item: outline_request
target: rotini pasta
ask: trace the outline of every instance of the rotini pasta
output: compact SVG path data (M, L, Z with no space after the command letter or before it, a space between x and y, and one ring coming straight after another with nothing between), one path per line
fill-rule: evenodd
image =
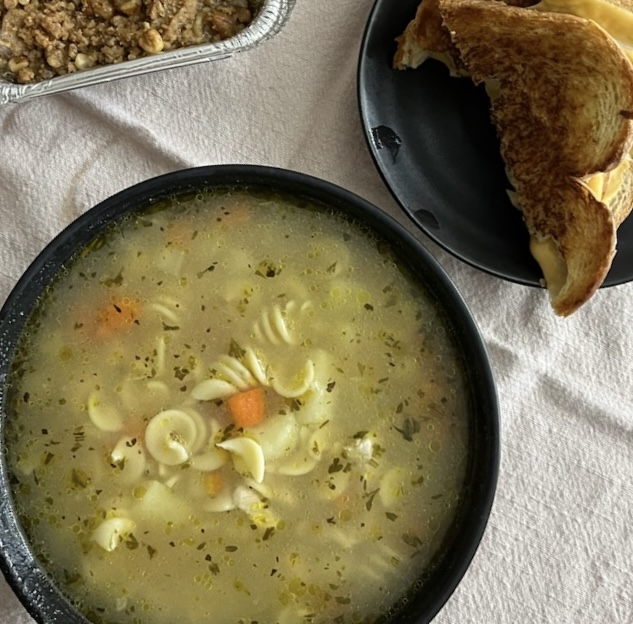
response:
M107 432L116 432L122 429L124 424L123 415L101 391L95 391L90 396L88 400L88 414L93 424L102 431Z
M140 440L130 435L125 435L120 438L114 447L110 455L112 462L119 467L126 481L132 483L137 482L143 475L147 464L146 459L145 452Z
M189 461L204 443L205 435L205 424L203 420L196 412L179 409L171 409L160 412L149 421L145 430L145 444L150 454L160 463L169 466L179 465Z

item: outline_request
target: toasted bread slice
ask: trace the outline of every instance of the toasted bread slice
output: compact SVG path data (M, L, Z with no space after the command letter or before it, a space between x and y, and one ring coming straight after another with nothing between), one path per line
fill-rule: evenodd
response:
M493 118L499 131L504 159L512 174L522 180L542 171L579 177L612 169L617 166L630 149L633 142L633 66L612 37L594 22L571 15L543 13L485 0L439 0L441 14L472 80L476 83L485 83L492 103Z
M398 46L393 61L394 67L398 69L416 68L429 58L433 58L443 62L454 76L467 76L467 70L462 66L458 51L453 44L450 33L444 24L443 19L439 11L439 0L424 0L418 7L415 17L410 22L402 35L396 39ZM505 0L505 4L516 6L526 7L534 4L539 0ZM554 2L564 2L567 0L542 0Z
M588 299L603 282L615 254L616 222L612 211L604 202L605 179L602 180L602 193L592 189L587 179L616 169L628 155L633 141L633 66L612 37L593 21L566 14L551 14L513 7L487 0L439 0L439 10L465 68L476 83L485 83L491 100L493 118L500 141L501 153L515 191L514 200L522 212L532 239L532 251L542 267L554 310L564 316L573 312Z
M541 0L541 11L518 8L493 0L425 0L399 41L394 66L402 68L431 57L442 59L456 75L469 76L477 83L484 83L492 102L492 117L498 133L508 176L515 190L509 193L512 202L521 209L531 237L531 250L542 269L554 310L562 316L572 313L589 298L604 281L615 253L616 230L633 206L633 171L629 154L633 138L633 66L613 38L595 22L568 14L546 12L547 4L580 5L587 0ZM418 51L425 46L432 48L426 56ZM609 0L595 0L607 5Z
M415 17L408 25L403 34L396 39L398 46L394 57L393 64L396 69L416 68L429 58L433 58L442 62L448 67L452 76L467 76L467 72L461 65L459 54L452 41L449 30L444 26L442 17L439 11L439 0L423 0L418 7Z
M534 10L553 13L563 13L592 20L607 31L633 63L633 0L542 0L530 7ZM633 208L633 164L630 154L615 169L605 172L601 172L585 177L584 181L592 191L597 199L605 203L612 213L617 227L623 222Z
M537 4L533 5L533 9L545 12L562 13L590 19L602 27L613 37L633 62L633 0L541 0Z

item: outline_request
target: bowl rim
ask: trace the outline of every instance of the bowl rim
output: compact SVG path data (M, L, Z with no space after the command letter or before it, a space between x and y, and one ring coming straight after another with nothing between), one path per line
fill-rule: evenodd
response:
M399 258L435 297L446 315L453 339L462 355L471 402L471 449L462 511L454 523L448 549L424 581L423 590L412 593L406 608L390 617L388 621L400 624L421 624L432 620L448 600L466 572L481 542L492 508L498 479L500 455L500 414L495 381L483 338L463 298L442 267L416 238L392 216L359 196L328 181L303 173L275 167L239 164L235 165L211 165L180 170L158 176L133 185L107 198L88 210L58 233L35 258L16 283L0 310L0 492L0 570L27 612L39 623L63 621L67 624L87 624L87 619L75 610L38 563L16 518L4 449L4 433L6 385L12 350L36 300L61 265L112 221L171 196L222 188L270 189L322 204L347 215L373 230L388 243Z

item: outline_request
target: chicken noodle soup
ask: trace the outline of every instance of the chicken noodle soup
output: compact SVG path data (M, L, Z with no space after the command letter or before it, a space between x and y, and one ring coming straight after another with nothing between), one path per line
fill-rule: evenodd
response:
M174 623L210 621L220 624L368 623L381 621L401 603L437 553L457 510L466 467L469 426L462 370L454 344L433 301L374 233L330 210L271 195L226 191L169 200L127 217L98 236L62 270L28 323L9 378L8 455L18 513L36 554L64 592L93 623Z

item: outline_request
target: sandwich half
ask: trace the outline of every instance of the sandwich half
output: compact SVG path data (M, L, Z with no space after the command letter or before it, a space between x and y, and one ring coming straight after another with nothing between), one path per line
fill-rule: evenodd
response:
M416 66L428 58L441 59L454 75L470 77L476 84L484 83L491 102L491 114L500 142L501 152L511 186L510 199L521 210L530 235L531 251L541 267L555 313L568 316L589 299L604 280L615 255L617 226L627 217L633 203L633 171L629 154L633 143L633 65L622 48L607 31L591 19L490 0L425 0L400 40L394 63L399 68Z

